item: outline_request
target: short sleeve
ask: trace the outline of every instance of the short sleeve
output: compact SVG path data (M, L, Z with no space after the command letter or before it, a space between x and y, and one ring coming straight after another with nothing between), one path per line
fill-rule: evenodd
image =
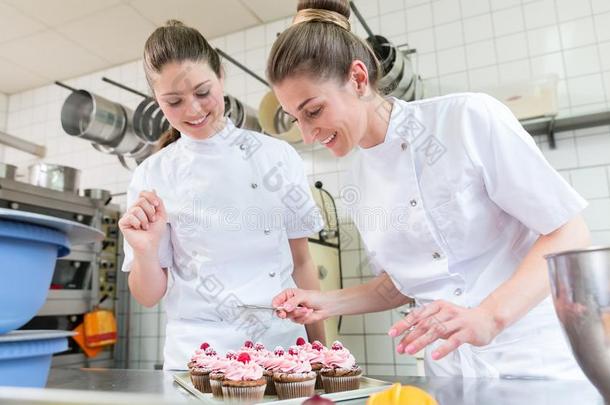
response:
M147 185L145 179L145 166L139 166L134 172L127 191L127 208L131 207L134 204L138 197L140 192L146 190L151 190L152 188ZM159 247L159 259L160 267L165 268L172 267L173 261L173 251L170 234L170 225L166 224L166 231L162 236ZM127 241L125 239L123 244L124 258L122 268L122 272L130 272L133 261L133 250Z
M464 133L466 149L473 163L481 171L488 196L503 210L537 233L546 235L557 229L574 217L586 207L587 203L546 160L532 138L506 106L492 97L482 94L473 95L467 106Z
M307 179L302 159L300 156L290 145L286 144L286 157L288 184L284 191L282 198L282 202L285 207L285 222L287 235L289 239L294 239L307 237L316 233L323 229L324 223L318 206L313 198Z

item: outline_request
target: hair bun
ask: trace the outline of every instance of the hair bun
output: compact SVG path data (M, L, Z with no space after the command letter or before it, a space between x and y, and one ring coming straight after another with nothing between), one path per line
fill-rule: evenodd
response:
M167 20L165 24L165 27L184 27L185 25L183 22L175 19L169 19L171 20Z
M325 10L335 12L342 15L347 19L351 18L350 17L350 10L349 1L345 0L298 0L297 11L305 9L312 9Z

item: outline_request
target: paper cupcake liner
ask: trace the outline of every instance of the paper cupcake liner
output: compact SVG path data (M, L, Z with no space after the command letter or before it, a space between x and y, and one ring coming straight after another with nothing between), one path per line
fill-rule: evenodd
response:
M321 376L325 392L326 393L330 393L346 391L359 389L360 383L360 375L354 376L348 376L330 377L322 375Z
M196 389L204 393L212 393L210 383L209 374L199 375L193 375L191 372L190 377L191 375L191 381Z
M315 389L322 389L324 388L321 375L320 372L320 370L317 370L316 372Z
M291 399L293 398L310 397L315 394L315 378L310 380L297 382L275 382L275 386L276 390L279 400Z
M223 398L222 380L210 379L211 392L215 398Z
M277 395L277 394L273 378L273 377L272 373L271 375L265 375L265 378L267 383L265 391L265 395Z
M222 392L224 400L230 403L234 402L257 403L263 400L264 395L266 387L266 384L258 386L239 387L237 386L222 386Z

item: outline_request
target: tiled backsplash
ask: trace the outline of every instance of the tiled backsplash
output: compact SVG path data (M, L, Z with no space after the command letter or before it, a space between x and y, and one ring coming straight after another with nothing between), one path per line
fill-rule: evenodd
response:
M408 43L418 51L414 59L416 70L424 77L426 97L460 91L478 91L502 84L552 73L559 76L559 113L566 114L607 109L610 95L610 1L604 0L355 0L372 31L386 36L396 44ZM73 166L83 170L82 187L107 188L116 193L125 191L131 173L122 168L114 157L97 152L85 141L67 136L60 126L60 109L69 91L54 85L8 96L8 107L4 108L5 98L0 95L0 130L5 120L3 111L7 112L6 129L9 133L48 146L47 161ZM594 243L610 245L610 126L557 134L557 148L551 151L545 138L536 139L547 159L591 204L583 213L593 233ZM387 313L345 317L342 326L343 339L371 374L415 373L413 360L389 351L392 341L386 336L387 326L398 318L397 311ZM161 362L165 319L161 305L152 309L143 308L132 301L130 366L149 368ZM290 18L214 39L213 43L260 75L264 74L265 58L278 32L288 26ZM141 99L100 80L105 76L142 91L147 91L140 60L67 81L70 86L86 89L133 109ZM311 181L320 180L336 199L341 213L340 191L346 162L336 160L327 150L297 145ZM342 217L344 235L349 235L351 241L342 254L345 286L355 285L371 277L357 233L349 222ZM227 62L226 92L256 108L267 88ZM22 174L27 165L35 161L31 156L6 148L3 161L19 165ZM354 32L364 37L364 30L357 21L353 21Z

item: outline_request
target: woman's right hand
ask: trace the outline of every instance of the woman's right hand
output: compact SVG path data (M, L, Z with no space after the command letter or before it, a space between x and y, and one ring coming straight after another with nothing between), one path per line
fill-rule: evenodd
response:
M291 288L283 291L272 300L272 307L277 308L276 313L278 317L284 319L288 318L294 322L301 324L309 324L326 319L331 316L324 299L325 296L323 292L315 290L304 290L295 288Z
M154 191L142 191L139 195L138 199L126 212L121 218L118 223L120 229L125 239L134 251L140 253L157 253L159 244L162 236L166 228L167 214L163 202Z

